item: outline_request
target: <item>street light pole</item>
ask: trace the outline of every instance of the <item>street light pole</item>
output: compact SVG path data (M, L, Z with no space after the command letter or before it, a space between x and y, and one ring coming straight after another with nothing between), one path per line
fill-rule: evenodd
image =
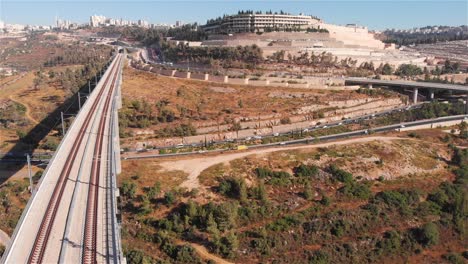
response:
M61 117L62 131L62 135L65 136L65 129L64 120L63 115L64 117L63 112L61 112Z
M27 159L28 169L28 173L30 185L30 191L33 197L34 193L33 183L32 176L31 164L30 155L28 154L26 155Z
M79 110L81 110L81 95L79 91L78 93L78 98Z

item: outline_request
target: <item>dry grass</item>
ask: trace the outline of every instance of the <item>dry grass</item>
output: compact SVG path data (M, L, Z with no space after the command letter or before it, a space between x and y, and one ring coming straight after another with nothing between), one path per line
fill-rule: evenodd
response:
M18 103L26 107L25 117L30 121L28 127L20 128L22 130L26 132L48 115L64 102L69 94L56 83L45 84L36 89L33 88L33 81L35 77L33 72L29 72L23 76L23 77L12 83L2 86L0 94L0 103L11 101ZM17 143L18 138L16 134L16 126L10 129L0 128L0 150L5 151L9 149L15 144ZM79 65L75 65L73 66L67 66L47 68L46 71L53 70L51 71L60 72L64 71L68 68L75 70L83 67Z
M180 171L162 171L159 165L157 160L126 160L122 162L122 173L119 177L119 182L134 180L138 186L143 187L153 186L156 182L160 182L162 190L165 191L170 190L180 185L187 177L187 173Z
M401 179L413 181L417 181L444 170L446 163L436 158L447 153L446 147L439 146L435 147L424 142L413 140L397 140L390 143L377 141L340 146L321 148L281 151L260 155L252 155L232 161L228 164L224 163L216 164L201 172L199 179L204 186L213 186L216 182L216 176L231 175L245 178L247 182L251 180L256 167L267 167L273 170L281 170L291 172L292 168L302 163L315 165L324 168L330 164L335 164L351 172L356 176L361 176L368 179L376 179L382 176L387 179L397 180ZM443 175L442 180L447 179L448 175ZM429 184L434 186L434 181Z
M275 115L280 116L288 116L301 107L313 105L324 105L328 102L364 98L368 96L351 91L321 91L306 89L259 87L213 83L160 76L150 73L138 71L126 66L123 77L124 81L122 89L123 97L129 101L134 99L147 100L154 108L155 103L161 100L167 100L171 103L167 107L175 112L178 117L180 106L189 110L187 119L193 123L200 121L224 122L224 118L238 118L243 117L257 120L259 116ZM294 95L294 97L282 96L283 95Z

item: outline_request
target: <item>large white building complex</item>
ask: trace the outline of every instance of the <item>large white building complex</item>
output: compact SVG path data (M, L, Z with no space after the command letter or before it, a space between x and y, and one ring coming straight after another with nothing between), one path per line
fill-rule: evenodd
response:
M209 33L232 33L255 32L259 32L283 30L305 30L314 27L322 21L315 17L301 14L297 15L293 15L284 13L266 14L249 12L245 13L238 13L240 14L225 16L221 18L209 20L205 26L203 26L204 30Z
M389 63L395 66L404 63L410 63L422 66L426 65L426 57L419 54L401 52L395 48L395 44L387 44L378 39L373 32L369 31L367 27L354 24L338 25L327 23L321 19L314 16L301 14L297 15L281 12L272 13L271 11L266 13L247 11L239 11L237 15L230 15L208 20L206 25L201 27L208 33L207 39L202 41L201 46L229 46L233 47L250 45L254 44L261 48L265 57L270 56L279 51L284 51L286 55L299 56L305 52L314 54L330 53L340 59L352 58L359 64L363 62L373 62L375 66L384 63Z

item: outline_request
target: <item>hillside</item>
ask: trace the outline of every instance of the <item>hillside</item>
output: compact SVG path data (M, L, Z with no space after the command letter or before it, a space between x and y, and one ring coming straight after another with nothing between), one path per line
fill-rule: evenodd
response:
M341 143L292 147L288 150L260 151L254 154L241 152L201 158L169 158L154 160L124 161L122 181L124 231L123 236L125 249L129 261L171 261L181 263L201 263L208 260L223 258L225 262L246 263L271 262L285 263L309 261L314 263L375 262L391 263L400 262L447 262L451 259L461 259L464 252L463 238L466 231L462 220L467 214L460 199L467 194L462 185L466 180L467 151L448 147L442 130L428 130L415 133L418 137L392 137L346 140ZM449 142L460 143L458 136L449 135ZM194 175L198 185L188 184L193 182Z

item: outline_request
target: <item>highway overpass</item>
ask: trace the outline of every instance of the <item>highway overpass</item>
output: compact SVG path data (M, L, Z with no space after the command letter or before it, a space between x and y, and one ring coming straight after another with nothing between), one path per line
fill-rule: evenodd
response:
M452 84L437 83L429 82L403 81L405 80L383 80L364 78L356 78L350 77L345 79L345 85L368 85L371 89L373 85L377 86L381 86L401 88L409 88L413 89L413 103L417 103L418 89L428 89L430 94L430 99L434 99L434 91L439 90L447 90L456 92L464 94L468 97L468 86Z
M118 191L115 177L120 171L120 161L117 110L121 105L120 90L123 54L117 53L101 79L76 117L53 156L24 211L2 258L1 263L119 263L124 262L121 246L120 233L120 224L117 219L117 208L116 195Z

